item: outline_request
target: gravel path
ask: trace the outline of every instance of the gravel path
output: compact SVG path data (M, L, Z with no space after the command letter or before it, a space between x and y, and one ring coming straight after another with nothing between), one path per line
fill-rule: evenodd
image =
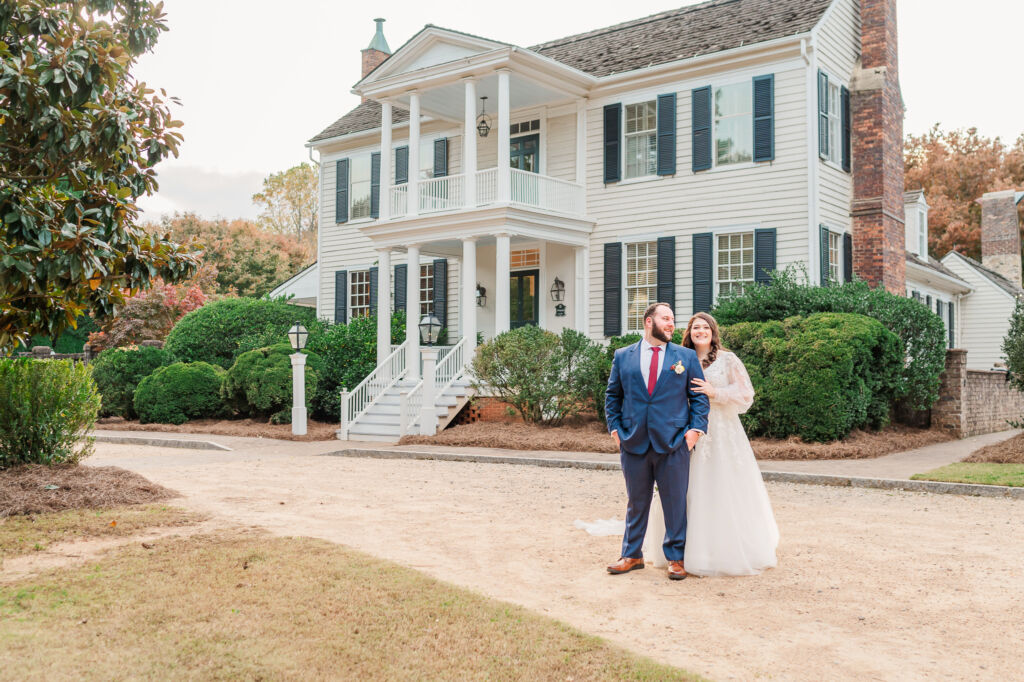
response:
M1019 654L1024 622L1024 503L1010 500L784 484L769 484L782 536L779 568L757 577L669 581L663 571L650 568L621 576L607 576L603 567L618 556L619 537L592 537L572 526L575 519L622 518L626 501L620 472L428 461L360 459L285 454L272 447L225 452L165 449L103 443L89 464L123 466L186 495L181 504L239 524L264 526L276 534L321 537L383 557L459 585L542 612L655 658L716 679L1007 679L1019 676Z

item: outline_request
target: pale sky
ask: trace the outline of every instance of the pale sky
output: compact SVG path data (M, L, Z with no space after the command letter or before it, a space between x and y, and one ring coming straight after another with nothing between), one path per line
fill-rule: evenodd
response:
M185 123L181 156L159 165L160 194L140 201L147 220L177 210L191 210L207 217L254 218L259 212L250 200L267 175L309 160L305 142L360 102L349 90L360 78L360 52L374 36L374 17L385 17L384 33L393 52L428 23L522 46L526 46L696 3L692 0L651 0L572 2L521 0L495 5L451 1L430 2L403 0L367 2L312 0L164 0L170 31L163 33L153 53L144 56L135 70L138 78L183 100L174 115ZM937 121L945 128L976 126L982 134L1012 143L1024 130L1024 97L1014 78L1020 27L1024 25L1024 4L1007 0L898 0L900 43L900 77L906 106L905 133L922 133Z

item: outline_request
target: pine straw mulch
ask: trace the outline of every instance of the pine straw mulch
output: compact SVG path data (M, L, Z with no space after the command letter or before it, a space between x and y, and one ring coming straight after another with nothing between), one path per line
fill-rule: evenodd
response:
M1024 433L1022 433L997 443L980 448L962 461L980 463L991 463L1024 464Z
M399 444L419 444L532 450L619 453L600 421L556 427L531 426L520 422L509 423L477 422L446 429L436 436L404 436ZM806 443L795 437L785 440L756 438L751 441L756 458L768 460L855 459L877 457L950 440L951 436L938 430L924 430L901 425L893 425L878 432L853 431L846 439L830 443Z
M118 417L98 419L96 429L104 430L166 432L171 433L200 433L218 435L267 438L296 441L314 441L335 440L337 431L339 427L338 423L327 423L311 420L307 420L307 435L297 436L291 434L291 424L269 424L264 421L249 418L243 419L209 419L193 420L180 425L150 423L143 424Z
M0 518L16 515L56 512L73 509L93 509L150 503L178 497L178 493L158 485L135 473L113 466L96 467L73 465L22 465L0 471Z

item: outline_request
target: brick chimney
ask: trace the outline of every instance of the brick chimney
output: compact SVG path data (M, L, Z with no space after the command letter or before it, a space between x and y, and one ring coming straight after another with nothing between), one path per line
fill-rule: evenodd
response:
M851 210L853 221L853 264L856 275L874 286L881 286L893 293L905 295L905 264L903 125L904 110L898 76L896 0L861 0L861 65L854 73L851 90L853 200Z
M1018 286L1022 285L1021 243L1017 210L1017 204L1024 196L1024 192L1008 190L986 193L978 201L982 208L981 225L981 241L982 265L999 273Z
M376 23L376 32L369 46L361 51L362 57L362 71L361 78L364 78L373 70L391 56L391 51L385 38L384 38L382 26L386 19L382 18L373 19Z

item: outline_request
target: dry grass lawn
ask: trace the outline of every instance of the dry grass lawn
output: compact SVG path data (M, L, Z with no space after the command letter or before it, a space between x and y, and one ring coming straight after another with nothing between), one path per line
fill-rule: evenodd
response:
M964 462L981 463L1024 464L1024 432L1000 442L979 449L963 460Z
M135 473L115 466L96 467L72 465L25 465L0 470L0 520L8 516L52 512L73 509L100 509L120 506L158 502L176 497L177 493L154 483Z
M21 680L48 679L505 679L574 680L607 679L664 680L697 679L682 671L644 659L558 622L427 577L415 571L319 540L234 533L163 542L149 551L132 544L98 563L0 587L0 637L5 655L0 678Z

